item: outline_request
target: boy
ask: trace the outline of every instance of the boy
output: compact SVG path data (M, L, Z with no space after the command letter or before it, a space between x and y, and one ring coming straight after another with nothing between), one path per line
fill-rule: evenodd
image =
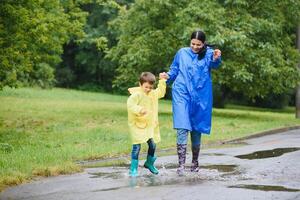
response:
M127 101L128 119L128 123L131 136L132 142L131 164L129 174L131 176L138 176L138 158L141 146L141 144L147 142L148 144L148 153L146 162L144 163L144 167L150 170L150 172L154 174L158 174L159 172L154 165L156 159L155 154L156 143L160 141L159 125L158 120L158 99L164 97L166 90L166 80L162 78L163 76L161 73L159 83L157 89L153 89L155 81L155 77L152 73L148 72L144 72L140 75L139 84L140 87L130 88L128 90L131 95Z

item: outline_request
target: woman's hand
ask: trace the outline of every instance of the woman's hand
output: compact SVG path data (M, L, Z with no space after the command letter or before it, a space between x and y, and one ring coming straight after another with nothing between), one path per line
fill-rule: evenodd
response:
M213 59L214 61L220 57L221 55L221 51L219 49L215 49L213 55Z

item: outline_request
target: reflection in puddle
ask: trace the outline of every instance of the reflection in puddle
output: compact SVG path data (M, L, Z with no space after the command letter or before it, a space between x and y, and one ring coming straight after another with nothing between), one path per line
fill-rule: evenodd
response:
M208 165L206 166L201 166L201 168L210 169L215 169L219 171L220 172L232 172L236 170L237 166L238 165Z
M115 187L111 188L108 188L91 191L94 192L99 192L108 191L117 190L123 188L127 188L125 187Z
M204 181L200 176L194 175L190 175L182 178L182 177L175 176L171 178L162 176L149 175L143 176L133 177L129 177L129 184L123 186L100 189L92 191L93 192L103 192L108 191L117 190L125 188L132 188L149 187L153 187L165 185L191 185L200 184L204 182Z
M214 156L226 156L226 154L218 153L204 153L201 155Z
M300 148L278 148L271 150L259 151L249 154L235 156L235 157L243 159L260 159L273 157L277 157L282 155L286 153L292 152L300 150Z
M235 186L229 186L229 188L240 188L256 190L269 191L277 191L294 192L299 192L300 190L300 189L294 189L288 188L281 186L264 185L237 185Z
M160 166L158 166L158 168L167 169L177 169L178 168L178 164L172 163L165 163L164 165L164 163Z
M95 173L89 173L90 175L94 175L89 178L106 178L119 179L124 177L124 172L115 172L111 173L105 172L99 172Z
M236 170L237 166L238 165L200 165L200 168L205 169L214 169L220 172L232 172ZM179 164L170 163L166 163L168 164L163 164L161 168L170 169L177 169L178 165ZM189 169L190 167L190 165L186 165L186 168Z

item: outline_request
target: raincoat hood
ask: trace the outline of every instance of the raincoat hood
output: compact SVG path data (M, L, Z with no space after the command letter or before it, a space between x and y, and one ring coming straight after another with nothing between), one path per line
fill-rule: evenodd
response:
M138 92L142 92L142 89L139 87L132 87L128 88L129 95L130 93L131 95Z

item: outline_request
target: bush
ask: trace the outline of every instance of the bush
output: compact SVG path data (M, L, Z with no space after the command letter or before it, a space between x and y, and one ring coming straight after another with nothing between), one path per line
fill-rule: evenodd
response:
M270 94L270 95L264 98L256 97L254 100L254 102L250 102L248 103L252 106L254 106L266 108L272 108L281 109L287 106L288 106L291 95L289 94Z

